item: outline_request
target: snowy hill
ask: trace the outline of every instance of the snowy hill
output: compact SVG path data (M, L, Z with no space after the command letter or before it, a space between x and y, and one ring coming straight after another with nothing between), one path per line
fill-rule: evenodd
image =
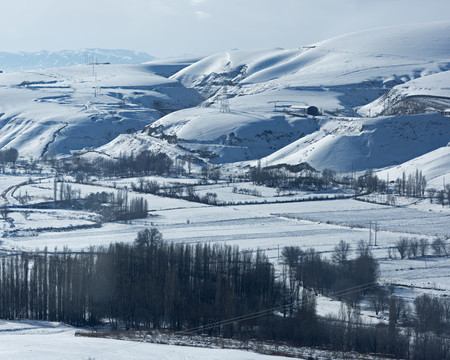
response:
M272 88L277 83L281 86L311 87L355 85L365 82L371 82L372 86L378 82L388 86L394 83L402 83L406 80L450 69L449 56L450 50L447 45L450 39L450 21L427 24L409 25L371 30L344 35L301 48L293 50L280 49L252 51L232 51L210 56L179 72L174 77L187 85L193 86L204 83L211 77L230 81L234 84L245 85L272 82Z
M141 63L153 60L154 57L146 53L118 49L114 50L104 49L83 49L81 50L64 50L53 52L46 51L34 52L22 52L16 53L0 52L0 70L7 72L12 72L60 67L65 67L83 64L90 62L95 62L117 64L128 64Z
M176 135L181 145L193 151L208 150L212 161L221 163L255 159L268 156L266 164L311 162L320 169L327 167L345 171L398 164L448 143L448 119L435 115L409 118L402 116L410 113L395 112L396 118L384 117L375 121L360 119L371 112L376 116L375 105L400 88L405 90L405 96L416 95L439 97L444 104L449 93L447 83L450 54L450 21L373 30L345 35L295 50L276 49L247 51L231 51L209 56L183 69L171 77L190 87L197 89L206 99L202 107L175 112L157 121L152 127L162 126L166 134ZM295 116L282 111L288 106L314 105L320 108L325 116L315 119ZM421 135L408 137L404 132L408 130ZM430 131L422 131L422 124L430 125ZM393 151L399 143L404 147L400 151Z
M450 107L450 70L438 73L421 77L396 86L378 99L360 108L358 111L361 115L375 116L383 114L389 115L399 113L421 113L433 111L441 111Z
M371 167L379 169L404 163L448 144L450 131L448 118L436 113L448 105L450 97L448 83L450 71L450 21L436 23L409 25L352 33L293 50L275 49L229 51L201 58L195 57L148 62L142 65L97 65L0 75L0 146L16 146L25 155L41 156L51 150L61 154L88 147L101 147L97 151L114 156L144 149L166 152L172 156L181 156L189 153L214 163L230 163L262 159L266 165L308 163L320 170L327 167L340 171L362 170ZM313 105L320 109L321 117L303 117L288 108Z
M397 165L447 145L449 141L450 127L450 120L438 113L407 116L381 117L370 119L360 119L344 120L334 119L323 122L320 130L293 143L265 158L262 163L269 165L273 165L281 163L295 164L306 162L318 169L330 168L336 171L350 172L354 170L361 171L371 168L377 169L392 165Z
M416 169L420 169L427 180L427 186L433 188L442 189L443 184L448 184L450 181L450 146L446 146L437 149L397 166L390 167L382 170L377 173L377 177L384 179L388 177L391 179L401 178L403 172L406 174L413 174Z
M40 157L52 153L66 154L73 150L77 150L87 147L98 147L112 140L118 135L138 131L163 115L179 109L197 105L202 99L195 90L186 88L176 81L156 75L145 65L82 65L74 67L51 69L39 71L0 74L0 147L16 147L22 156Z

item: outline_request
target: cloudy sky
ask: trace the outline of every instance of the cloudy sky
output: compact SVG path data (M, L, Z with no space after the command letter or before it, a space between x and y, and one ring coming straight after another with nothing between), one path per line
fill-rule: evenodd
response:
M342 34L359 30L401 24L446 20L450 20L450 1L446 0L38 0L2 0L0 11L1 22L0 41L0 51L30 51L93 48L127 49L147 52L160 58L189 54L204 54L237 48L242 49L269 48L273 47L294 48Z

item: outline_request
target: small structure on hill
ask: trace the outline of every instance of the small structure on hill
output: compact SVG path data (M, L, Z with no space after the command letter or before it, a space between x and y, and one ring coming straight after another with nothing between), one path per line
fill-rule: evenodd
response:
M301 106L293 105L295 106L291 106L283 111L290 115L302 117L312 116L316 116L320 115L319 109L315 106L311 106L307 105Z

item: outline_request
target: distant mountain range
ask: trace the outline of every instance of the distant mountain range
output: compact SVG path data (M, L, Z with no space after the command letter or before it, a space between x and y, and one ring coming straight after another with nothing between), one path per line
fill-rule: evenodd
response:
M48 51L11 53L9 52L0 52L0 71L7 72L44 69L50 68L74 66L88 62L96 62L116 64L129 64L147 62L155 59L154 57L144 52L138 52L120 49L84 49L80 50L64 50L53 52Z

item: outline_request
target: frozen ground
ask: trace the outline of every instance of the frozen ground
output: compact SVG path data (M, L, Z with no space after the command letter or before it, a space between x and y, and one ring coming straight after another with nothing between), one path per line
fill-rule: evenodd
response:
M95 338L76 337L75 333L77 329L63 324L35 321L0 321L0 358L7 360L33 360L72 359L89 360L87 359L104 360L140 359L181 360L189 359L204 360L274 360L289 359L284 357L260 355L252 352L236 350L211 349L196 347L178 346Z
M356 359L361 360L377 360L382 359L374 355L365 355L308 348L295 348L281 344L263 343L250 340L244 343L237 340L218 338L210 338L202 336L188 337L175 334L151 334L144 336L140 332L117 335L112 338L96 338L75 336L75 332L80 330L63 324L38 321L0 321L0 357L7 360L76 359L85 360L120 359L203 360L284 360L295 358L304 359L311 357L318 360L328 360L332 358L338 360ZM269 355L262 354L282 354L289 357Z

